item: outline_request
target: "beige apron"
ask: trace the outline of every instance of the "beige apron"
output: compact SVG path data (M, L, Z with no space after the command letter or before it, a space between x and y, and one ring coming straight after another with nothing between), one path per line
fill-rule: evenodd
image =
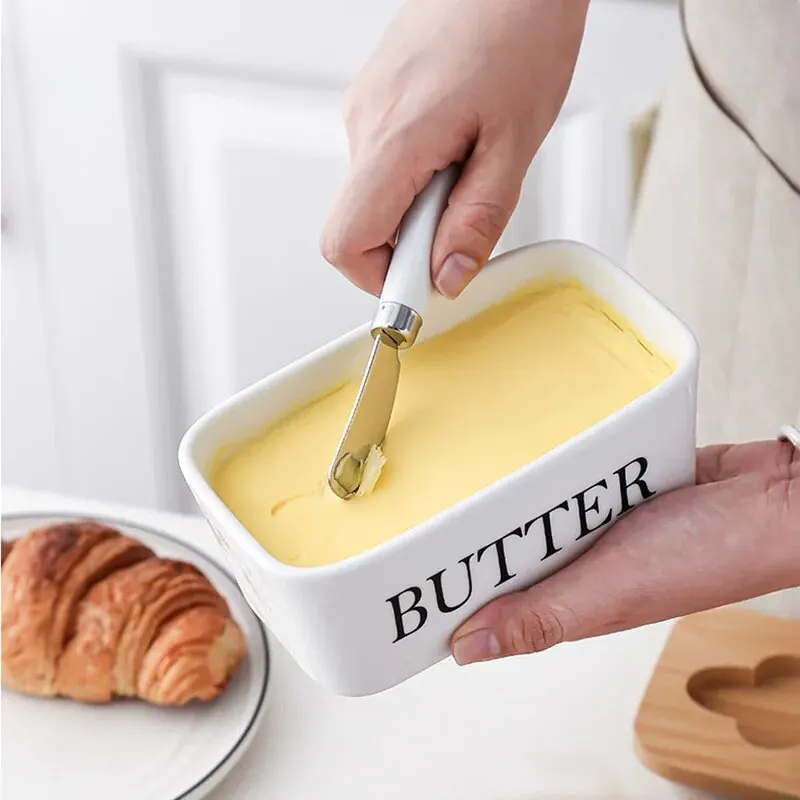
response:
M641 183L627 269L683 318L697 335L702 353L698 404L698 436L700 444L772 438L782 423L800 424L800 86L800 0L684 0L684 42L669 89L659 109L652 145ZM761 609L800 617L800 590L791 590L752 603Z

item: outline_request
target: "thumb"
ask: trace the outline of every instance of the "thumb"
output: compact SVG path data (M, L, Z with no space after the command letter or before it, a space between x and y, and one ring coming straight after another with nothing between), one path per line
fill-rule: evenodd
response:
M454 659L461 665L503 657L544 651L560 643L580 637L576 621L579 617L572 606L554 599L549 591L546 598L536 586L526 591L511 593L492 602L466 622L454 635L451 643Z
M641 534L636 520L629 517L619 522L583 555L546 579L526 590L510 593L491 602L468 619L453 635L451 645L454 658L460 664L544 651L558 644L621 630L631 626L630 614L631 606L641 605L643 568L632 565L625 539L626 528ZM645 617L652 609L645 603L641 612ZM604 576L616 576L614 581L603 580ZM657 522L659 514L648 514ZM639 510L651 511L658 504L651 504L651 508Z
M477 143L451 196L437 232L432 255L432 279L439 292L450 299L458 296L489 259L518 202L521 185L530 161L509 141L487 142L481 138Z

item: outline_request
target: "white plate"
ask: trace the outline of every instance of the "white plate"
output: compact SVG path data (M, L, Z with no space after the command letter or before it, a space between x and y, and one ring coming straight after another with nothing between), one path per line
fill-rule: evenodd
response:
M49 798L76 800L197 800L217 785L246 750L264 713L269 677L270 658L265 630L242 596L234 579L209 557L162 532L112 519L91 517L133 537L152 548L157 555L176 558L196 564L225 598L247 641L248 657L224 692L211 703L194 703L182 708L160 708L135 700L122 700L98 706L85 705L66 699L27 697L2 689L2 794L10 800ZM60 521L77 519L71 515L11 515L2 517L2 538L16 539L34 528Z

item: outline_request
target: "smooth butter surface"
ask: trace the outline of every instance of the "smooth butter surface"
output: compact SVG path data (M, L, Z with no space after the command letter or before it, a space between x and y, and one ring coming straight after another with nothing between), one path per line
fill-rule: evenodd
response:
M576 282L532 286L455 329L403 353L400 384L392 421L383 449L387 461L373 494L342 502L326 486L326 473L359 386L357 380L301 409L221 462L210 479L214 489L247 530L275 557L288 564L308 567L333 563L379 545L507 475L598 422L658 384L670 374L672 366L645 345L627 323L598 298Z

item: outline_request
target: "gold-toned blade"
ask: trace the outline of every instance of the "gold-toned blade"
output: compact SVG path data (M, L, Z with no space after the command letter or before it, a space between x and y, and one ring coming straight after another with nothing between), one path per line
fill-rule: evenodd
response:
M360 387L343 435L329 470L328 481L330 487L341 499L349 499L357 492L362 480L364 463L372 445L380 446L383 442L390 422L399 379L400 365L398 350L390 340L380 333L375 339Z

